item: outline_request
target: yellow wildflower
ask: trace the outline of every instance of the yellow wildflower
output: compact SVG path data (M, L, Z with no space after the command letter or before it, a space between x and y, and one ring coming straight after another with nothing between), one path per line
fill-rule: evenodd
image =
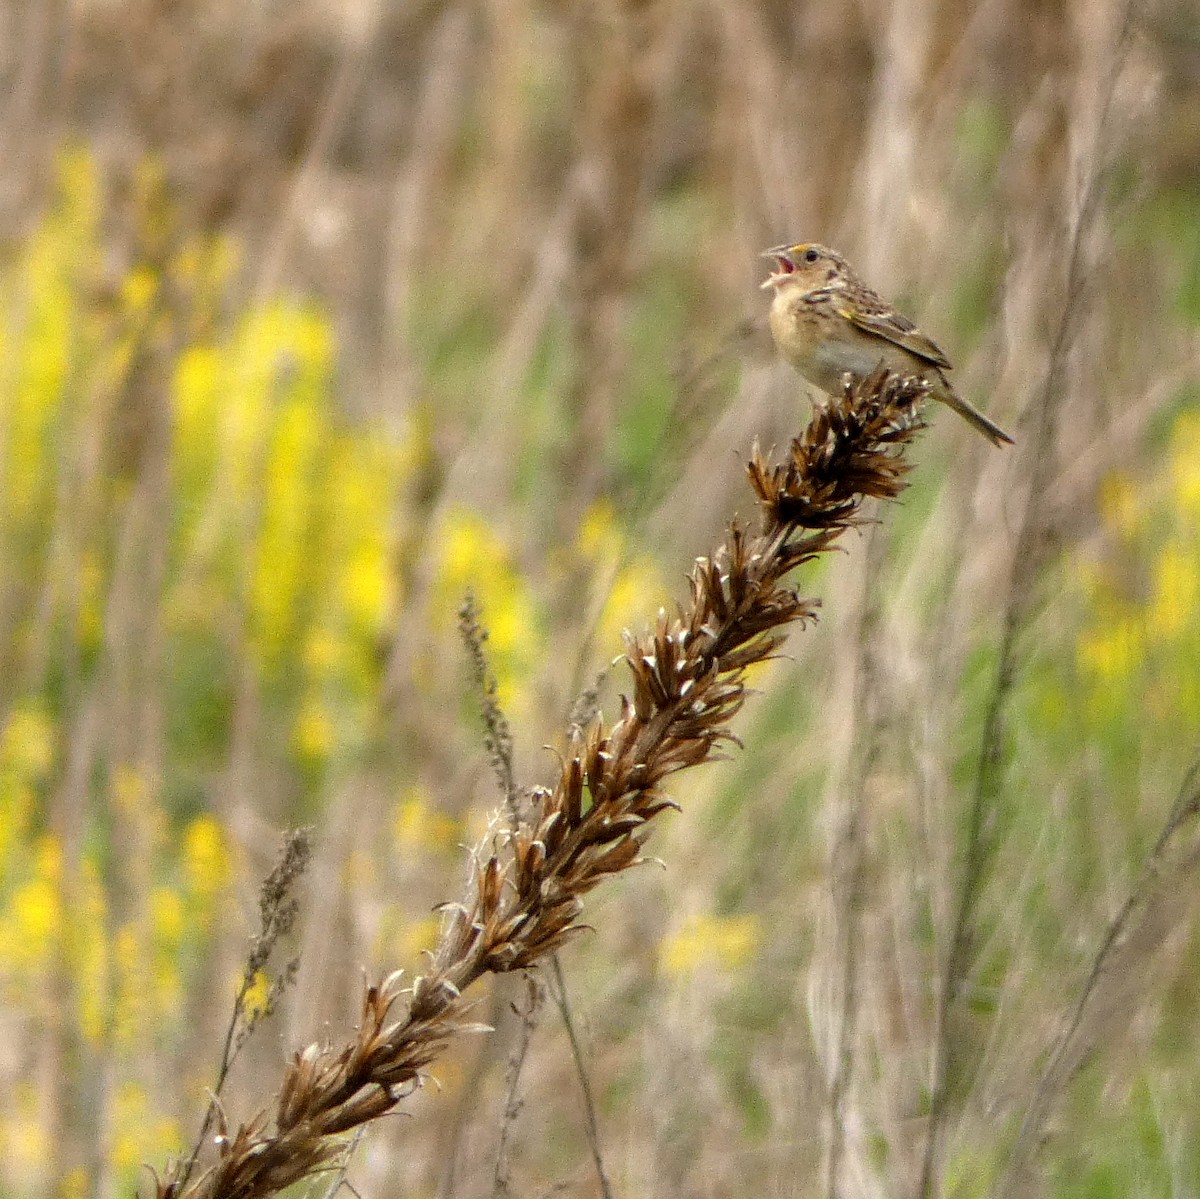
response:
M1188 553L1179 544L1168 544L1161 552L1155 565L1153 591L1149 607L1148 620L1151 630L1162 638L1173 638L1196 624L1200 602L1200 564L1195 553Z
M1082 668L1103 682L1116 683L1127 681L1142 662L1144 649L1144 630L1140 620L1132 617L1115 618L1085 632L1079 639L1077 650L1078 660Z
M231 854L222 827L214 817L206 814L195 818L183 832L182 864L185 881L190 892L201 901L202 907L207 908L226 885L232 874Z
M463 828L461 820L436 808L427 792L423 788L413 787L408 789L398 802L393 817L393 829L397 850L402 857L416 857L427 850L443 851L456 849L463 836Z
M677 977L689 975L703 968L734 970L753 958L761 941L761 921L757 915L747 914L724 917L706 914L690 917L675 933L664 940L659 953L661 964L667 973Z

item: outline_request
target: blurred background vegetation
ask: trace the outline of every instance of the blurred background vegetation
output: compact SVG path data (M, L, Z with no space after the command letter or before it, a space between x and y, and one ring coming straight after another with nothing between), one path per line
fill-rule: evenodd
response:
M7 1195L116 1196L194 1138L280 829L310 823L317 850L302 899L299 981L241 1054L223 1101L235 1120L266 1102L285 1056L353 1024L364 976L419 962L498 801L455 615L468 589L478 597L524 784L547 775L575 702L621 652L621 629L646 624L748 496L737 455L800 430L805 392L741 323L762 313L760 249L789 239L831 241L932 332L956 362L961 388L1017 436L1002 454L938 410L905 501L806 580L826 612L760 680L734 760L678 785L684 812L654 834L663 863L594 895L586 917L597 929L563 956L607 1173L617 1195L1185 1196L1200 1193L1200 945L1192 848L1142 875L1200 741L1200 10L1188 0L721 0L417 0L341 5L319 0L4 0L0 7L0 1104L0 1184ZM453 1049L427 1088L359 1147L349 1176L363 1196L491 1195L519 979L479 1000L496 1034ZM532 1041L508 1142L513 1189L529 1195L600 1193L566 1032L550 1008ZM1132 892L1142 915L1101 976L1071 1067L1049 1078L1046 1062L1114 916ZM962 1005L939 1020L938 986L964 896L971 914ZM1016 1177L1005 1171L1031 1110L1036 1153Z

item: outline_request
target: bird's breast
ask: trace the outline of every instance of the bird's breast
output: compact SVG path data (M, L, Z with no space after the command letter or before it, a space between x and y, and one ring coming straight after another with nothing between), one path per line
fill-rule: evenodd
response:
M839 393L845 374L860 380L881 366L901 374L921 373L929 367L903 348L859 329L839 314L827 300L810 298L804 295L788 295L782 292L776 296L769 313L769 322L776 345L792 366L813 385L830 394Z

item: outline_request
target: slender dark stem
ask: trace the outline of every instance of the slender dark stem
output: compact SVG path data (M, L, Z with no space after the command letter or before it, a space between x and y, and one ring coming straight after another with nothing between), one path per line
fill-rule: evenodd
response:
M503 1199L511 1193L510 1178L509 1144L512 1132L523 1105L520 1095L520 1082L527 1055L540 1020L544 992L534 972L526 974L526 1001L523 1009L514 1008L521 1020L520 1034L509 1059L505 1101L502 1117L493 1180L492 1199Z
M298 963L295 959L285 967L268 993L266 1005L246 1019L246 1000L260 973L266 966L280 938L290 932L298 911L298 902L292 895L293 889L306 870L310 855L310 829L298 828L286 832L275 865L262 883L259 899L260 926L243 967L241 980L226 1029L216 1078L201 1126L191 1152L180 1168L179 1187L184 1187L194 1170L220 1107L220 1097L231 1069L247 1039L263 1017L270 1015L279 996L294 979Z
M510 724L497 698L498 683L487 657L485 645L488 634L474 593L468 592L458 612L459 630L471 663L474 680L477 688L487 752L507 809L511 828L515 831L520 824L519 793L516 781L513 757L514 744Z
M357 1190L347 1179L347 1172L351 1161L366 1131L366 1126L361 1126L355 1130L353 1135L347 1144L345 1151L340 1162L333 1172L333 1175L322 1199L334 1199L338 1191L344 1186L358 1199L362 1199Z
M212 1127L219 1104L219 1099L233 1063L240 1049L240 1045L235 1044L235 1037L242 1020L245 1002L252 980L244 975L234 1002L230 1018L226 1029L216 1078L200 1128L190 1153L180 1172L180 1188L185 1186L195 1168L206 1139Z
M554 953L550 963L553 980L551 995L558 1009L567 1035L580 1084L588 1141L602 1194L605 1199L613 1199L613 1193L606 1171L600 1147L599 1129L593 1092L568 1000L565 978L558 955Z

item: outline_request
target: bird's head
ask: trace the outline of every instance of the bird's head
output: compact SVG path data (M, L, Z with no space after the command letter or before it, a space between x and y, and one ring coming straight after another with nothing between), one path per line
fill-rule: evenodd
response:
M853 272L846 260L836 251L817 243L798 243L800 244L778 246L763 252L762 257L774 260L775 268L761 285L763 289L798 284L808 290L835 285L853 278Z

